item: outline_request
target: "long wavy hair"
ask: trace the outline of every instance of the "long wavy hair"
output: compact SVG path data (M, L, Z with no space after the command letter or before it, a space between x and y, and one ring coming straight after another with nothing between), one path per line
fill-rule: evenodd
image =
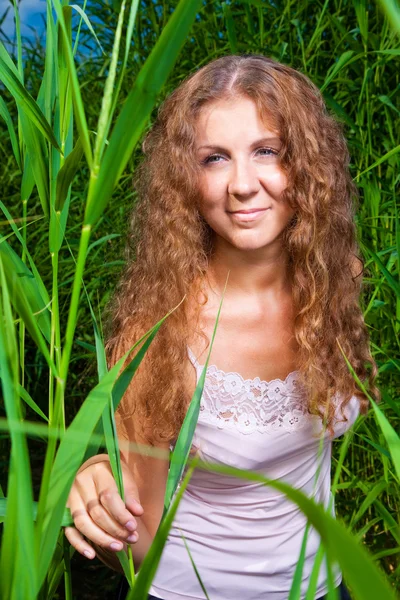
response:
M284 242L287 248L295 314L294 334L299 348L297 359L300 379L306 389L310 414L321 414L332 434L335 406L329 399L339 396L342 409L354 394L360 399L361 412L366 413L368 400L356 386L340 350L340 345L359 378L368 385L370 393L379 401L379 391L374 384L377 368L370 352L368 333L359 303L364 263L359 255L354 217L359 197L349 172L349 154L341 126L328 112L318 89L306 76L287 66L261 55L230 55L212 61L185 80L162 104L155 122L143 143L144 159L136 173L135 180L138 198L132 213L127 250L127 265L108 309L107 354L111 365L163 316L185 299L162 325L132 381L119 409L119 419L133 419L149 443L175 440L190 401L185 390L185 365L188 344L195 332L206 337L199 329L200 310L208 298L202 287L213 246L213 232L198 211L198 162L195 155L196 122L203 107L214 100L243 96L255 101L261 118L276 128L282 141L280 163L287 176L287 187L282 198L296 210L284 233Z

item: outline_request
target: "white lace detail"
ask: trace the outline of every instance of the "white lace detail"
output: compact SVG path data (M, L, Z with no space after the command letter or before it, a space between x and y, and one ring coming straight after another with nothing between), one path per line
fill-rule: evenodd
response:
M245 380L238 372L225 372L211 364L207 369L206 379L201 400L199 419L214 424L219 428L235 429L244 434L249 434L255 431L262 433L284 430L293 432L303 427L309 415L306 404L306 398L304 390L297 381L298 371L290 372L284 380L276 379L269 381L263 381L258 378ZM199 364L189 347L188 354L197 371L197 381L205 365Z

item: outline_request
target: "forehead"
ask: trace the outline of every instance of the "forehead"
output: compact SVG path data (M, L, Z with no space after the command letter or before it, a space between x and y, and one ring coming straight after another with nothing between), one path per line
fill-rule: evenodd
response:
M241 139L244 141L255 136L260 136L264 137L273 136L279 136L279 132L276 123L277 119L270 113L264 110L260 111L255 102L251 98L243 96L223 99L212 101L203 106L197 118L195 126L198 142L204 142L206 138L209 143L217 138L236 139Z

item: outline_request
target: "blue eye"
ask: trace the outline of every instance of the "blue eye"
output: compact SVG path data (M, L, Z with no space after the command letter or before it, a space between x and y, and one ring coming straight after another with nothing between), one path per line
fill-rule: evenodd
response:
M267 153L263 155L267 156L276 155L279 153L277 151L271 148L263 147L265 148L261 148L256 152L263 152Z
M212 159L224 158L220 155L218 154L214 154L205 158L202 162L204 164L208 164L212 163L219 162L218 160L214 160Z
M223 160L224 156L220 154L215 153L208 156L200 162L204 165L213 164L217 164ZM256 154L267 157L274 156L278 155L280 153L276 150L268 147L263 147L256 150Z

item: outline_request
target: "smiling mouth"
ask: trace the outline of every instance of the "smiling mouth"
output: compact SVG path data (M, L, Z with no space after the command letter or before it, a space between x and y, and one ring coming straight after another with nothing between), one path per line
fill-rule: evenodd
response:
M241 211L230 212L231 217L236 221L243 222L247 222L254 221L261 217L265 212L269 210L270 207L266 208L260 209L253 209Z
M269 209L271 207L268 207L264 208L257 208L245 210L233 211L227 211L230 212L232 214L250 214L258 212L262 212Z

